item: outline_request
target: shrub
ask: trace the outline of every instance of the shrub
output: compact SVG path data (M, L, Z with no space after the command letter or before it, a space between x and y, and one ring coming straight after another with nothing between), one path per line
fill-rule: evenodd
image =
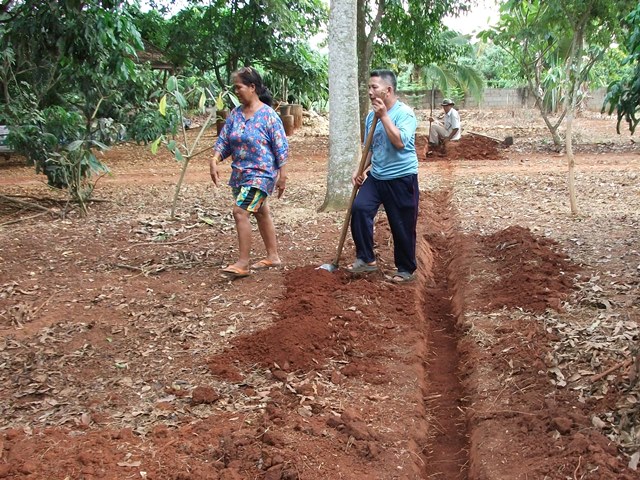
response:
M179 115L176 110L168 107L166 116L162 116L158 110L157 106L153 105L140 110L134 117L127 131L129 138L138 143L146 144L152 142L161 136L168 133L173 134L177 133L179 125Z

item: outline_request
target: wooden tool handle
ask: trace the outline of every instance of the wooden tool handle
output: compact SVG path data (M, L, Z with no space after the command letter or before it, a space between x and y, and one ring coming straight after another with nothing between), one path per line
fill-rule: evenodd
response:
M350 222L353 203L360 185L354 184L349 202L348 207L343 225L339 242L335 259L333 264L337 266L343 249ZM369 153L373 138L373 135L377 126L378 120L374 113L372 124L366 139L358 169L357 176L361 176L364 172L367 158Z

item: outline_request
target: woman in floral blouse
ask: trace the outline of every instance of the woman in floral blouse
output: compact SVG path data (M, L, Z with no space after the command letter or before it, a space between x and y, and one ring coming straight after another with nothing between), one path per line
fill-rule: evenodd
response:
M232 157L232 173L229 181L235 200L233 211L239 242L239 258L235 263L224 268L223 273L236 277L243 277L249 275L251 269L263 269L280 265L281 261L278 253L275 229L266 197L275 191L279 199L284 192L287 177L286 170L286 163L288 159L288 144L281 120L275 111L270 107L272 99L258 72L249 66L235 71L232 77L236 94L241 103L240 107L235 108L227 119L214 147L214 155L210 162L210 173L214 184L218 186L220 181L217 163L230 156ZM255 216L266 250L266 257L249 267L252 235L250 220L251 213Z

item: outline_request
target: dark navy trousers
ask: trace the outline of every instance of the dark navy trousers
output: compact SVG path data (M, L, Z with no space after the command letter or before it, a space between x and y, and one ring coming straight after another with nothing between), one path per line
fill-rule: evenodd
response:
M419 191L417 175L415 174L391 180L378 180L369 175L359 190L352 207L351 230L356 249L356 257L368 263L375 261L373 233L374 220L380 206L383 204L391 230L394 244L394 261L398 271L412 273L416 270L416 228L418 215Z

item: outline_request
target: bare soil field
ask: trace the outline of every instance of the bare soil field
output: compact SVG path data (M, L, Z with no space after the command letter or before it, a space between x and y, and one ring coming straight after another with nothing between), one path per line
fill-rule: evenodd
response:
M398 286L384 276L393 270L392 243L384 212L376 220L376 245L382 272L358 276L316 269L334 258L344 212L317 213L325 194L328 141L326 125L319 118L291 136L290 181L284 198L271 201L284 266L230 281L219 269L235 259L237 244L229 188L211 185L206 156L197 157L188 170L176 220L168 216L179 167L165 152L154 156L147 147L124 143L104 153L112 174L99 180L87 218L67 209L64 195L51 190L19 157L0 161L0 415L0 479L288 480L441 479L533 480L640 479L640 147L629 133L616 135L614 119L593 115L577 118L576 181L579 216L570 215L565 157L552 151L544 126L534 112L463 112L464 141L420 161L419 273L416 282ZM515 140L509 148L470 133ZM256 261L265 254L256 228L253 253ZM416 141L423 146L429 123L423 120ZM345 265L354 258L350 240L341 259Z

